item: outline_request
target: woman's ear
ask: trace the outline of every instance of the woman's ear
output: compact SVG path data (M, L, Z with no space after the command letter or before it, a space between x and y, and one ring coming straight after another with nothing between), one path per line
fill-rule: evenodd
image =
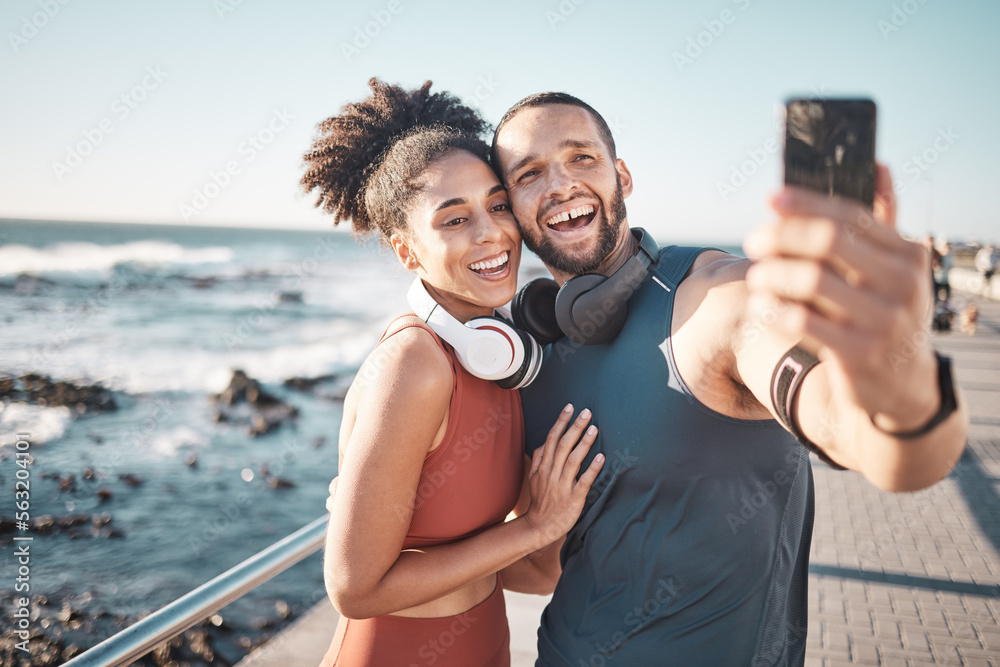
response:
M420 264L408 240L398 233L394 233L389 239L393 250L402 265L409 270L415 270L419 268Z

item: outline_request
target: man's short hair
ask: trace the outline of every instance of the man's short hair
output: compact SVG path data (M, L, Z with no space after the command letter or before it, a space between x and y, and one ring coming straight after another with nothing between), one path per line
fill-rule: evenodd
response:
M525 108L537 107L555 104L562 104L576 106L585 110L591 115L597 125L601 139L608 149L612 160L616 159L616 147L612 133L604 118L590 105L576 97L562 92L542 92L525 97L512 106L503 116L495 130L491 147L491 164L500 177L501 182L506 183L501 171L497 143L497 138L504 125Z

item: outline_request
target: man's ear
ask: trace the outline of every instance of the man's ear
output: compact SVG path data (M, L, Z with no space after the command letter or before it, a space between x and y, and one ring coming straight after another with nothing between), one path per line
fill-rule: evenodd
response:
M408 270L415 270L421 266L408 240L402 235L398 233L394 233L390 238L390 244L401 264Z
M618 158L615 162L615 167L620 179L623 193L623 198L627 198L631 195L633 188L633 182L630 172L622 159Z

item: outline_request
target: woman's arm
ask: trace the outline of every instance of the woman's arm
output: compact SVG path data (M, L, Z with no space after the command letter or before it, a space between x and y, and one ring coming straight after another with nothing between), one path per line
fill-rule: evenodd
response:
M577 471L596 435L596 430L581 439L590 417L585 412L570 425L572 409L562 413L545 444L535 455L530 476L535 505L526 515L487 530L462 542L400 552L409 526L423 461L448 411L453 382L449 362L429 335L415 329L398 333L378 347L359 373L361 383L356 418L344 456L327 536L324 571L328 594L339 611L348 618L365 618L394 612L434 600L503 568L565 534L578 517L590 487L604 459L597 459L577 481Z
M553 592L562 570L558 555L565 538L564 537L516 561L501 571L503 587L514 592L539 595L547 595ZM524 515L530 507L530 494L529 477L525 474L520 497L514 509L509 515L508 520ZM532 462L525 456L526 463L525 470L529 470Z

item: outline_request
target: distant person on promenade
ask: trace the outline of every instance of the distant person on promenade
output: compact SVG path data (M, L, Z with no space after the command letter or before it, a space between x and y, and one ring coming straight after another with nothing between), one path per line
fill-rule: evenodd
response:
M530 341L492 315L514 295L522 244L505 190L487 163L489 149L480 135L487 127L477 113L446 93L429 93L429 85L410 91L371 80L372 95L320 124L301 183L306 191L319 190L319 204L338 221L349 219L357 233L377 232L415 278L409 301L419 316L405 314L392 322L360 369L345 399L339 442L339 475L331 501L324 565L325 585L342 618L323 664L347 667L433 664L439 667L506 667L510 664L508 628L502 586L539 593L538 584L553 579L525 557L563 537L578 517L603 461L599 456L575 479L596 433L588 412L564 404L550 414L550 433L530 463L525 461L521 402L516 387L530 368L520 361L501 365L502 377L495 377L486 345L500 341L513 354L513 339L523 346L521 359L531 359ZM520 517L504 522L512 510Z
M895 230L895 202L889 170L878 167L874 215L858 203L786 186L771 202L775 222L750 234L743 245L752 261L707 248L659 247L627 218L625 202L634 183L603 117L585 102L564 93L542 93L522 99L503 116L494 135L493 163L507 189L525 244L544 261L555 281L531 282L515 298L515 319L550 341L538 380L522 391L528 447L542 445L551 412L567 402L592 406L600 431L590 456L602 451L608 460L559 555L562 572L538 633L539 667L683 665L803 665L806 641L807 577L813 518L813 489L808 447L833 465L858 471L879 488L904 492L932 486L948 474L963 451L969 419L964 399L955 400L949 361L935 353L923 326L932 303L929 256L920 245L903 240Z
M935 301L943 301L947 303L951 297L951 290L949 274L954 265L954 257L947 239L939 239L936 247L935 262L933 267L934 277L934 287Z
M991 296L991 280L997 269L1000 258L993 244L989 243L978 251L975 260L975 267L983 276L983 295Z

